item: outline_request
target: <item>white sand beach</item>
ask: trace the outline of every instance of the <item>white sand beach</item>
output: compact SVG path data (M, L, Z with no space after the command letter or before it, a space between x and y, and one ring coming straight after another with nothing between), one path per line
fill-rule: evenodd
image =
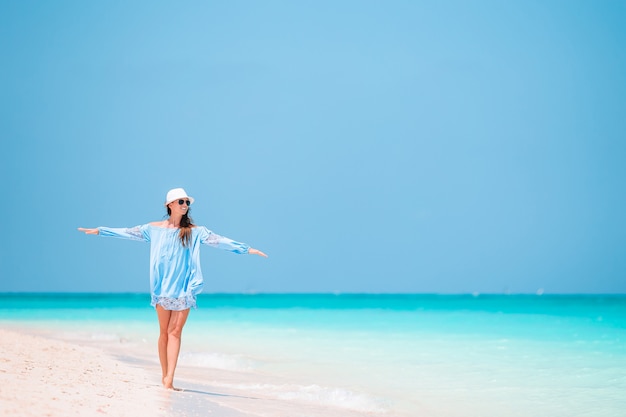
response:
M186 417L200 416L241 417L300 415L338 417L356 417L364 414L343 408L336 410L308 401L304 403L290 398L280 398L258 392L260 388L271 387L272 380L268 378L260 385L241 374L213 369L209 381L191 367L180 366L178 383L185 391L179 392L164 389L160 384L160 369L156 363L139 359L126 361L115 359L123 354L122 348L100 347L93 343L82 343L49 337L49 331L30 329L21 330L12 325L0 330L0 417L59 417L78 416L83 417L100 416L133 417L139 416Z
M164 391L145 371L114 360L96 349L3 329L0 329L0 416L79 416L83 417L108 415L117 417L145 415L165 415L166 407Z

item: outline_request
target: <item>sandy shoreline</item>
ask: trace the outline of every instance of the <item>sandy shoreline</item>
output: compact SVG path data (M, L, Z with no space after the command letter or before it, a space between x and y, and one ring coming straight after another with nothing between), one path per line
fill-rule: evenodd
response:
M142 416L183 417L207 416L230 417L280 416L293 413L293 404L251 396L245 391L231 390L205 383L177 378L177 386L184 388L183 392L165 390L160 384L160 369L157 364L134 357L123 358L124 349L108 347L99 348L92 343L79 343L69 340L53 338L37 329L23 330L10 327L0 329L0 417L64 417L68 416L85 417L99 416L130 417ZM227 375L218 371L215 376L220 375L228 379Z
M142 416L185 417L203 416L230 417L280 416L299 415L333 417L356 417L364 414L345 409L331 410L316 402L303 402L296 399L269 397L259 391L278 382L268 377L251 381L246 375L214 369L197 369L181 365L176 380L178 386L184 388L185 392L175 392L163 389L160 383L160 369L156 363L136 357L122 358L128 347L115 349L50 337L36 330L21 330L11 326L0 329L0 417L55 417L78 416L82 417L101 416L130 417Z
M0 416L110 416L167 415L167 405L163 390L154 379L141 369L116 361L97 349L17 332L12 330L0 329Z

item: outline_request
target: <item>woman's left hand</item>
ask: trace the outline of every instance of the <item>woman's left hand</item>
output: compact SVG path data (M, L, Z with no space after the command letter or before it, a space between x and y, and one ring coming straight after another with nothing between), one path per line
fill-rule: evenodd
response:
M267 258L268 257L266 254L259 250L252 248L251 247L248 251L248 254L257 255Z

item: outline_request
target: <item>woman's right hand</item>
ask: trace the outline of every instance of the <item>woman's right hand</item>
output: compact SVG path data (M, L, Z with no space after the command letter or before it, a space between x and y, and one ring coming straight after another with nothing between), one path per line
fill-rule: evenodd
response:
M78 230L85 233L86 234L92 234L97 235L99 234L99 230L96 228L78 228Z

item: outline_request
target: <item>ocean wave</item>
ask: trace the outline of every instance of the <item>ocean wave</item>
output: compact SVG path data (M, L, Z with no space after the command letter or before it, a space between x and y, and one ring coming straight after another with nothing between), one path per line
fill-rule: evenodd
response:
M386 413L387 411L384 401L373 398L365 394L351 391L343 388L325 387L314 384L305 386L292 384L275 385L271 384L236 384L229 387L248 392L253 392L281 400L294 401L342 409L348 411L352 411L372 413Z

